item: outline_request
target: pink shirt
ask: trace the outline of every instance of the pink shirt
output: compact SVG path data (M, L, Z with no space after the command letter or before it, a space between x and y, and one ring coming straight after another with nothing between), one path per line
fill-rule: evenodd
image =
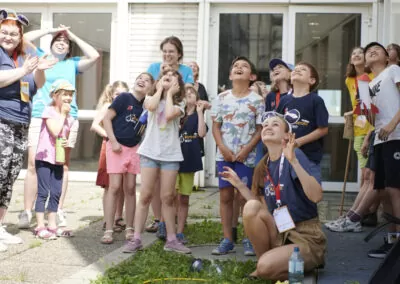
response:
M50 107L46 107L42 115L42 123L39 138L36 156L36 160L44 161L52 164L56 164L55 160L56 152L55 148L56 138L51 135L47 127L46 123L46 119L50 118L55 119L60 118L61 114L57 112L53 106L48 106ZM69 114L64 123L63 129L61 133L63 133L64 137L67 138L73 122L74 120Z

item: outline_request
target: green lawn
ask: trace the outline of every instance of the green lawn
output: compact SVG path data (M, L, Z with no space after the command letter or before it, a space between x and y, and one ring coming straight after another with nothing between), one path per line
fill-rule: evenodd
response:
M216 262L222 269L222 274L218 274L212 269L210 269L211 261L203 260L203 269L199 272L194 272L190 271L190 267L193 260L192 256L178 254L164 251L163 248L164 242L157 241L155 244L136 254L132 257L118 265L107 270L104 276L93 282L95 284L110 284L118 283L122 284L135 283L235 283L271 283L267 281L251 281L245 278L245 276L255 270L255 261L239 262L233 260L221 262ZM188 225L185 232L187 237L190 241L190 245L218 243L222 235L221 224L207 220L200 223L192 224ZM243 236L239 234L239 239Z

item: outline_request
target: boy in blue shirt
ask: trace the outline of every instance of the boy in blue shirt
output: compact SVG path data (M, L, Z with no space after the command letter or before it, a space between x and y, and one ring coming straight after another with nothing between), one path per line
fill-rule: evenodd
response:
M329 114L323 100L315 91L319 83L319 76L317 71L314 66L306 62L300 62L295 67L291 75L291 81L293 88L293 92L285 96L281 101L278 108L278 112L284 114L287 121L292 125L293 131L296 135L296 145L301 149L311 162L313 171L316 175L318 179L321 179L321 171L320 164L323 154L323 137L328 134L328 124Z

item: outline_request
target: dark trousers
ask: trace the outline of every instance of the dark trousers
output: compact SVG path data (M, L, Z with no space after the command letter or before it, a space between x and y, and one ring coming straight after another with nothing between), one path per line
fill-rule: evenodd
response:
M45 212L45 204L48 198L47 212L57 212L60 198L62 192L63 172L63 165L54 165L44 161L36 160L35 163L36 170L38 183L38 193L35 206L35 212Z

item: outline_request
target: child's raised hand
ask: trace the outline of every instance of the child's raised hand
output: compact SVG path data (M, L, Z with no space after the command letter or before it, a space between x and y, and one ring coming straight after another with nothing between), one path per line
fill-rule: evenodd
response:
M179 80L175 77L173 77L172 84L168 92L168 94L172 96L180 91L180 87L178 81Z
M283 153L286 159L291 163L296 160L295 150L296 146L296 142L295 135L294 133L289 133L289 139L287 140L282 140Z
M200 101L199 100L196 104L196 110L197 112L201 112L202 113L204 109L204 104Z
M237 189L242 182L238 176L235 171L234 171L229 167L225 166L223 167L224 171L223 172L219 172L219 176L220 175L222 180L227 181L234 187Z
M156 84L156 89L157 91L161 91L162 92L163 91L162 78L158 80Z
M69 103L63 103L61 109L61 113L65 115L69 114L69 113L71 109L71 107Z

